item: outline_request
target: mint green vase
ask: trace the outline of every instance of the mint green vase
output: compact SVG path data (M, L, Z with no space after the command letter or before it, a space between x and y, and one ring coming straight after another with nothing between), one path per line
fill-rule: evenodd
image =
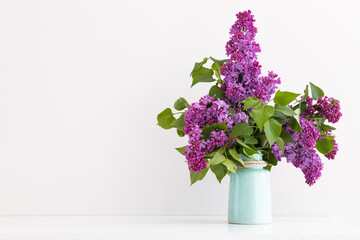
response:
M236 173L230 173L229 205L228 210L228 222L234 224L268 224L272 222L271 199L270 175L269 171L260 167L249 167L236 170ZM262 160L261 154L254 154L253 157L257 160ZM240 155L244 162L250 160L241 154Z

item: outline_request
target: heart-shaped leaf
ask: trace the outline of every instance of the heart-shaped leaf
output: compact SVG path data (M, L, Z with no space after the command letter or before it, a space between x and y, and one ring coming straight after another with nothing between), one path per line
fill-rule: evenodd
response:
M170 108L166 108L166 109L159 114L158 114L157 118L158 124L159 126L165 129L169 129L173 127L172 124L176 119L175 118L173 115L172 110Z
M282 91L278 90L275 95L274 102L277 104L282 106L286 106L296 99L300 94L292 93L294 92Z
M281 133L282 129L282 125L274 119L269 119L269 121L267 121L264 127L264 130L268 141L270 145L270 146L277 140Z
M323 90L310 82L311 91L312 97L314 100L318 100L319 98L324 96L324 94Z
M275 111L273 107L271 106L264 106L257 109L252 110L252 116L254 120L258 126L261 131L265 124L271 116L273 116Z
M230 137L231 138L236 137L242 135L246 135L250 136L252 134L253 130L253 129L248 123L244 122L241 122L239 123L233 127Z

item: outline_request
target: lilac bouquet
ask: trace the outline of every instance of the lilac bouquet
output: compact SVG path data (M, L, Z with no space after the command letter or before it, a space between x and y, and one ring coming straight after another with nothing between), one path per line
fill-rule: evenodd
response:
M258 29L254 26L255 19L250 10L236 14L237 20L230 30L230 39L226 45L226 53L229 59L220 60L210 57L196 63L191 73L193 86L200 82L211 82L216 83L210 89L208 94L204 96L197 102L190 104L183 98L177 99L173 107L180 112L174 113L168 107L157 116L158 125L165 129L175 128L180 137L188 136L189 140L187 145L176 149L185 156L190 172L191 184L203 179L210 168L220 182L227 173L236 172L236 166L246 167L240 154L253 160L253 154L261 153L264 161L268 164L265 168L269 170L284 158L296 167L301 169L305 176L305 182L311 186L320 178L323 165L318 153L322 154L329 159L334 159L338 150L338 146L332 131L336 129L327 123L337 123L341 116L339 101L331 97L324 96L324 92L313 83L307 84L303 95L291 92L276 90L281 82L277 74L271 71L265 76L261 76L261 66L257 59L257 53L261 51L259 44L254 41ZM211 69L203 66L210 61L212 62ZM174 114L181 114L176 120ZM311 92L309 96L309 84Z

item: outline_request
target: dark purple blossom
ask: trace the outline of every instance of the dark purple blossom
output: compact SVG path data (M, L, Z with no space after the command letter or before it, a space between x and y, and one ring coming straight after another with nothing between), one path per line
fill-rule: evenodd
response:
M325 96L326 97L320 97L314 105L313 100L310 96L306 100L307 109L306 107L305 112L303 115L305 117L309 116L312 117L318 116L319 117L323 117L331 123L335 123L339 121L339 120L342 115L339 101L335 100L334 98Z
M315 114L317 110L316 108L317 106L313 104L313 98L308 96L305 101L307 105L307 106L304 113L302 113L302 116L306 117L310 116L311 117L315 117Z
M319 111L319 115L320 117L324 117L326 119L331 123L337 123L342 115L342 114L340 111L340 105L339 101L335 100L334 98L325 96L326 97L321 97L317 100L317 104Z

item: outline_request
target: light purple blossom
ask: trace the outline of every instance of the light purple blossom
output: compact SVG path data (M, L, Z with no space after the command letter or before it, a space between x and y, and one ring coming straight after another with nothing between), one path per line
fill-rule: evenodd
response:
M255 20L250 10L236 14L237 20L230 30L231 37L226 46L226 53L231 59L221 67L221 72L224 77L224 81L222 88L225 92L227 101L231 106L235 106L238 102L250 97L255 97L261 99L265 102L269 101L276 89L278 84L280 84L280 78L274 72L269 72L268 76L260 76L261 72L261 66L257 60L257 53L261 51L259 44L255 42L255 37L257 30L254 24Z
M229 135L233 126L242 121L248 121L248 116L243 112L238 112L234 114L230 114L229 110L229 106L225 101L220 99L216 100L208 95L206 95L197 102L190 105L188 110L185 111L184 121L185 121L184 133L190 138L185 152L186 159L190 170L197 172L206 168L207 162L205 158L205 153L214 151L215 148L221 147L227 145L231 146L234 141L229 139ZM211 131L209 139L204 139L202 132L203 127L211 125L215 123L225 123L229 129L229 133L227 133L223 130L215 131Z
M312 121L307 120L300 116L300 122L302 133L299 133L293 130L288 126L285 127L285 129L291 136L293 140L293 143L285 143L284 150L284 155L276 143L272 145L272 152L277 160L280 161L281 157L285 157L287 161L291 163L296 167L301 169L305 176L306 181L311 187L321 175L321 170L323 169L323 165L320 158L314 149L315 145L320 133Z

